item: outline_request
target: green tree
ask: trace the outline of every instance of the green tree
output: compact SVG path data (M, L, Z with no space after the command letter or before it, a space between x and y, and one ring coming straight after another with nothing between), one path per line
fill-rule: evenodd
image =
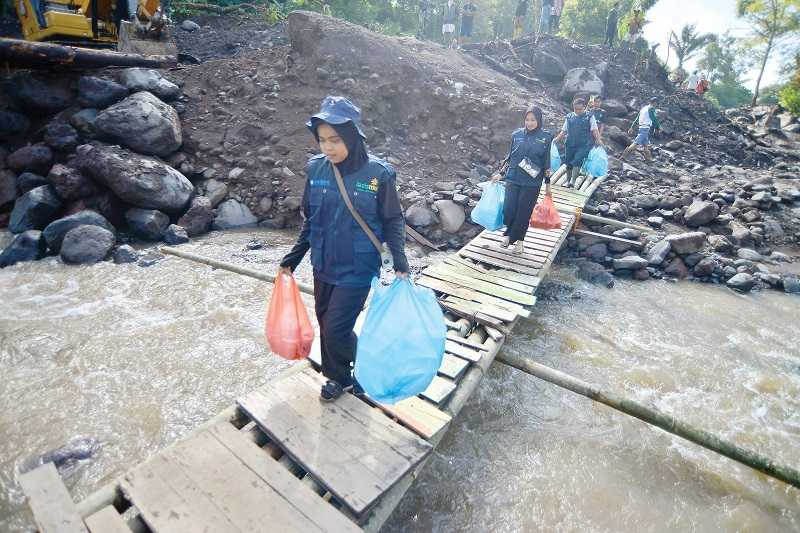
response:
M751 91L746 87L740 73L748 70L752 63L752 57L740 47L736 38L729 34L725 35L707 45L697 64L698 68L708 73L708 78L711 83L711 89L707 95L709 99L721 108L739 107L748 103L753 96Z
M737 0L737 14L751 24L751 31L750 46L759 49L761 56L761 64L752 100L752 105L756 104L763 74L772 52L796 31L800 28L800 0Z
M795 72L788 84L779 92L779 100L781 105L793 114L800 116L800 54L795 54Z
M669 40L669 47L674 50L678 61L678 69L683 70L684 63L705 47L717 39L716 35L710 33L706 34L701 34L696 30L696 26L692 24L687 24L682 27L679 35L672 31Z
M598 44L603 42L605 35L607 14L616 0L566 0L560 25L561 33L570 38L579 41ZM620 20L618 31L621 37L626 27L626 21L634 7L641 7L646 13L658 0L620 0L619 14Z

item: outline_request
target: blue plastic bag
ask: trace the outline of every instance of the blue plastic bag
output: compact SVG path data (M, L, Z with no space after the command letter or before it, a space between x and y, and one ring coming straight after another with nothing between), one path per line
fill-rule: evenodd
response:
M559 169L562 164L560 154L555 142L552 142L551 145L550 155L551 167L551 171L555 172Z
M606 152L601 146L595 146L589 153L583 167L587 173L594 177L599 177L606 176L608 171L608 157Z
M490 182L484 185L481 197L478 203L472 212L471 217L472 221L482 226L488 230L493 231L503 227L503 211L505 192L505 188L503 184Z
M415 285L411 280L396 279L390 286L383 286L375 277L372 282L373 295L358 342L354 374L358 382L371 398L381 403L393 404L404 399L418 395L429 386L440 367L445 349L446 327L443 313L431 289Z

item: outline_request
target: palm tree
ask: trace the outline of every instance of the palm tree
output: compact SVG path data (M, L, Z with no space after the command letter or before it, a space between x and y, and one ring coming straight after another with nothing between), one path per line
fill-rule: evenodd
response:
M683 64L687 61L707 45L717 40L717 36L711 33L705 34L701 34L696 31L696 26L692 24L687 24L681 28L680 36L673 31L670 36L669 47L674 50L678 60L678 69L683 70Z

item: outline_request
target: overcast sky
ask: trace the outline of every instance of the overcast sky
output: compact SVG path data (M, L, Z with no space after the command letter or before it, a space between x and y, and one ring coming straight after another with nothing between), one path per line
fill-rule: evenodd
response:
M658 50L661 58L666 60L670 30L678 32L684 24L695 24L699 32L722 34L730 30L737 38L747 35L747 24L736 17L736 0L660 0L647 13L647 19L651 22L645 26L644 36L648 41L662 43ZM780 63L776 55L772 54L762 81L762 87L777 81ZM753 89L758 72L755 68L747 74L748 81L746 85ZM669 63L674 68L677 64L673 50L670 54ZM690 68L702 52L688 63Z

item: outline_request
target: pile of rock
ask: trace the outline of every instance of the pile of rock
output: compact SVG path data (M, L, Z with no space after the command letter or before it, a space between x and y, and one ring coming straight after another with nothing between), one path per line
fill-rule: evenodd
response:
M195 169L187 155L181 151L183 135L179 113L185 108L181 88L154 70L133 68L120 71L116 80L92 76L55 78L20 72L4 84L8 100L0 115L0 137L8 148L0 148L0 225L18 235L0 256L0 267L57 253L67 263L92 263L114 256L117 261L136 259L128 247L115 255L116 244L133 238L179 244L214 227L227 228L258 222L248 209L234 200L225 200L227 193L225 186L212 180L203 180L203 169Z

